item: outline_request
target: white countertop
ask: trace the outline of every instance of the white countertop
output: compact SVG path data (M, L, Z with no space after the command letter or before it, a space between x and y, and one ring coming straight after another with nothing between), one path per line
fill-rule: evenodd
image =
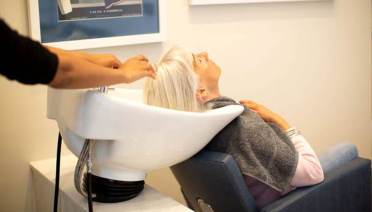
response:
M94 212L120 212L124 211L139 212L189 212L193 211L169 197L156 191L155 189L147 185L146 184L144 190L135 198L124 202L107 204L94 202ZM36 211L41 212L51 212L53 207L55 172L55 158L45 160L32 162L30 163L32 174L32 178L35 195ZM63 156L61 160L60 179L59 210L61 212L83 212L88 211L88 207L86 199L78 193L75 189L73 182L74 169L77 158L71 154L67 156Z

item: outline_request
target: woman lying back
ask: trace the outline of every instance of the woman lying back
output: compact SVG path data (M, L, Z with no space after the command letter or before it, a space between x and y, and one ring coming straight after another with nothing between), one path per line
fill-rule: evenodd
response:
M261 105L248 100L240 101L245 107L244 112L235 119L213 138L206 148L213 151L217 151L230 154L236 161L244 177L249 190L256 201L257 206L261 208L297 187L313 185L322 182L324 178L322 169L315 153L304 137L294 127L290 127L288 123L280 116ZM192 54L181 48L171 48L155 66L157 73L156 79L148 79L145 84L144 91L145 102L151 105L179 110L199 112L228 105L237 104L233 99L221 96L218 84L221 71L219 67L209 58L207 53Z

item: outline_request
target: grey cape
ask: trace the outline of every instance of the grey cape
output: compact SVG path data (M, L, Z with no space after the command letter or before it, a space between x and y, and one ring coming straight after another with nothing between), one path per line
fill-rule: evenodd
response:
M213 151L228 153L234 158L243 174L254 178L270 186L274 189L282 193L287 192L296 169L298 158L298 154L293 144L284 132L278 126L273 123L267 123L253 111L245 106L244 112L229 124L213 138L206 148ZM209 108L217 108L229 105L238 104L233 99L226 97L218 97L207 102L206 105Z

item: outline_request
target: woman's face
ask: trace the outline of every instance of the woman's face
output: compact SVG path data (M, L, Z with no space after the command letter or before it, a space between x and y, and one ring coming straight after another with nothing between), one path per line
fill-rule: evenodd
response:
M220 67L215 64L208 56L209 55L205 52L201 52L203 53L193 54L193 59L194 71L197 75L199 78L201 86L208 90L212 91L213 90L218 89L218 83L221 72Z

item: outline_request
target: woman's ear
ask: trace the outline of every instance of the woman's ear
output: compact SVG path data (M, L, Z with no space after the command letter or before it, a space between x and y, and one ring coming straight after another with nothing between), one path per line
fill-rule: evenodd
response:
M205 88L198 88L196 91L196 96L197 100L200 104L204 104L207 101L208 97L207 92Z

